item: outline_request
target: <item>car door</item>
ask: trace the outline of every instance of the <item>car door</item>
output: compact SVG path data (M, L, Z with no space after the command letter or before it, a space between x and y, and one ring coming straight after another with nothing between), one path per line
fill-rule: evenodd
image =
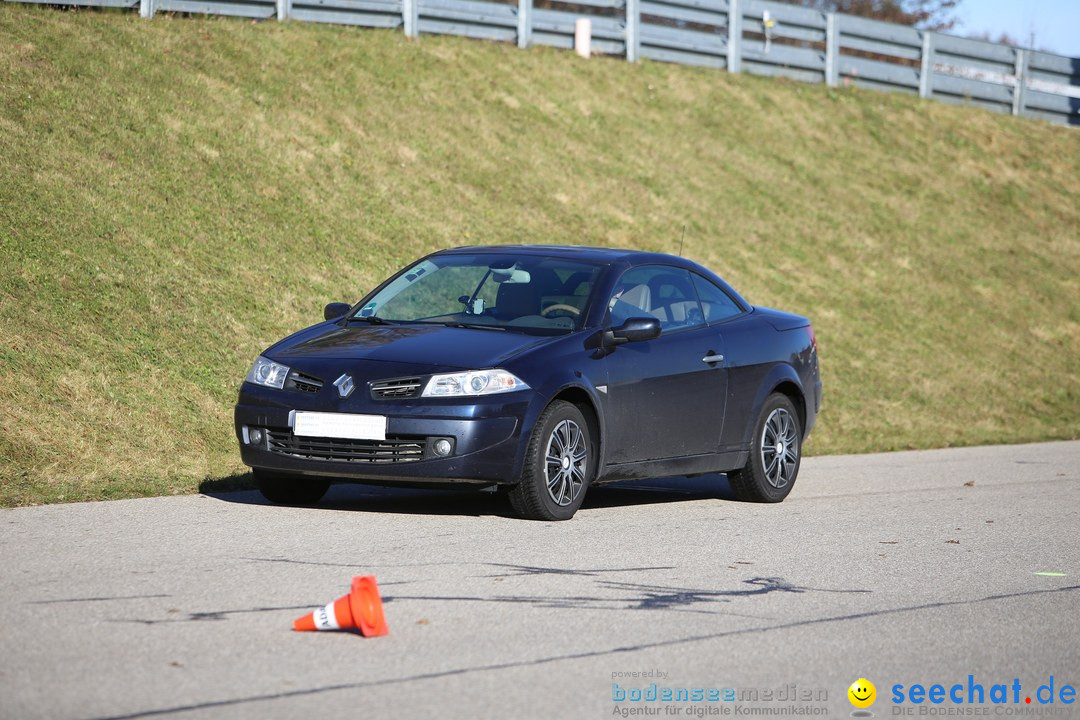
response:
M609 324L616 327L628 317L659 317L662 335L652 340L619 345L605 357L608 378L607 461L612 464L679 457L716 452L719 448L727 391L727 373L722 359L724 350L720 333L707 325L688 271L670 266L651 265L629 269L618 282L609 304Z

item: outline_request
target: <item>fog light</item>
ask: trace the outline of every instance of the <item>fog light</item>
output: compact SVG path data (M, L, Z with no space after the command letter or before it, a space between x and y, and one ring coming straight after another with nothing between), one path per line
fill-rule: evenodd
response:
M433 448L436 455L444 457L449 455L451 453L452 447L451 443L445 439L439 439L434 443Z
M258 445L262 444L263 439L264 435L262 429L254 428L249 431L250 444L254 445Z

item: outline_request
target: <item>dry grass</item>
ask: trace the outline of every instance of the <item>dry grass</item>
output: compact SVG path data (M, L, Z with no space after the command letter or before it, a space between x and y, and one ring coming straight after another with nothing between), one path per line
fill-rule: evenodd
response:
M193 491L201 481L242 473L232 438L231 407L238 382L256 353L279 336L318 320L324 301L353 299L400 264L428 250L465 243L544 242L599 244L677 251L681 226L687 225L684 253L715 268L755 303L793 309L813 318L822 350L827 408L808 450L822 454L1080 436L1080 134L1073 130L890 95L815 87L668 65L601 59L583 62L570 53L432 37L409 43L399 33L209 18L140 20L130 13L72 12L8 5L0 14L0 473L0 503L6 505Z

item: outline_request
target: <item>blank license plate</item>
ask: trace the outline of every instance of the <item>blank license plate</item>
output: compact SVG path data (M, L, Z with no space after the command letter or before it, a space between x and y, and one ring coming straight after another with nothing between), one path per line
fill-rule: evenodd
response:
M386 440L386 417L381 415L373 415L296 411L293 429L295 436L372 440Z

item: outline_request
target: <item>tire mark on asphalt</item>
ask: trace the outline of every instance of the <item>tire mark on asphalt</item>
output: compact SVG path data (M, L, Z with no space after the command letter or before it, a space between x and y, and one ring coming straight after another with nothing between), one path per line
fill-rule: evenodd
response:
M505 568L516 572L501 572L490 575L481 575L475 577L511 577L541 575L563 575L586 576L596 576L603 573L639 572L655 570L666 570L675 569L675 566L634 567L630 568L605 568L581 570L543 567L501 563L482 563L490 567Z
M728 603L730 599L756 596L777 592L799 593L810 592L849 593L868 593L872 591L859 589L829 589L794 585L779 577L757 577L741 581L753 589L709 590L601 580L596 583L603 588L632 594L620 597L606 597L579 595L544 596L540 595L460 596L396 595L384 597L384 603L397 600L490 602L503 603L528 603L537 607L586 610L604 609L609 610L671 610L686 606L708 603ZM760 620L759 616L743 615ZM628 603L619 607L613 603ZM737 613L715 613L735 615Z
M617 647L604 650L572 653L541 658L454 669L389 679L335 684L321 687L213 701L142 711L122 715L100 716L91 720L132 720L214 708L220 708L273 700L308 696L329 692L386 686L482 672L486 672L643 651L651 649L689 644L735 636L778 631L829 623L843 622L932 609L980 604L1040 595L1080 591L1080 585L1059 588L993 595L971 600L942 601L911 606L790 622L777 625L739 629L643 644Z

